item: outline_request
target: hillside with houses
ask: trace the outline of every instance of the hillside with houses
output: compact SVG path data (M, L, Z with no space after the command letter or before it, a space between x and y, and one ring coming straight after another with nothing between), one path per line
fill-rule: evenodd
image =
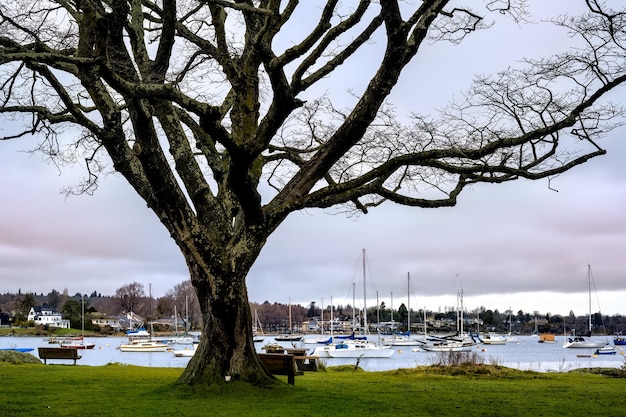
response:
M173 331L179 329L196 330L201 328L201 315L197 301L189 281L177 286L162 297L146 296L141 286L136 283L123 287L113 295L102 295L95 291L90 294L79 294L69 295L67 290L60 292L53 290L48 293L10 293L0 294L0 326L33 328L42 330L67 329L82 329L84 312L84 330L107 335L128 330L135 323L151 323L160 331ZM294 305L265 301L261 303L251 303L251 310L256 318L254 325L266 333L323 333L352 331L353 322L360 321L361 311L349 305L320 308L312 301L308 306ZM518 334L546 333L563 334L564 328L574 328L583 333L589 316L577 316L572 313L566 316L535 313L491 310L483 307L477 309L464 311L464 328L469 330L510 332ZM407 320L410 316L411 332L446 333L456 331L457 311L452 306L440 311L407 310L404 304L392 311L382 302L380 306L368 308L367 317L371 332L406 331ZM595 312L592 316L595 334L611 334L626 333L626 318L619 315L608 317Z

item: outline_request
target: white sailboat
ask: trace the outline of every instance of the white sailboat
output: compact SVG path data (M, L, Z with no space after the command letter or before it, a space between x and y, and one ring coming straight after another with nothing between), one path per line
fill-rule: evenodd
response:
M253 343L258 343L263 342L265 336L264 333L257 311L255 309L254 315L255 319L255 323L254 324L255 330L253 338Z
M410 273L407 273L407 290L408 288L407 297L407 332L403 334L395 334L388 337L381 338L381 343L386 346L418 346L424 343L411 337L411 325L410 318L411 314L410 307Z
M324 358L388 358L395 352L387 346L382 346L367 340L355 336L348 338L343 338L340 342L316 347L312 355ZM367 332L366 303L366 293L365 286L366 282L365 255L365 249L363 249L363 274L364 296L363 319L363 329ZM353 286L353 298L354 296L354 284ZM355 326L353 323L353 330L355 330ZM353 312L353 320L355 315Z
M473 339L464 333L463 300L463 290L458 288L457 289L457 335L443 338L435 338L431 337L429 343L422 346L421 348L426 351L433 352L464 352L471 351L476 345Z
M592 323L591 308L591 282L592 278L591 271L591 267L592 266L588 265L588 280L589 302L588 325L588 336L576 336L574 330L571 336L566 336L563 346L565 348L601 348L607 345L609 343L606 341L591 340Z
M164 352L168 350L169 344L158 341L152 340L153 328L151 322L151 332L149 333L143 329L133 332L128 332L129 339L128 343L121 344L118 349L123 352ZM139 334L142 336L137 336Z
M507 343L519 343L520 339L512 334L512 311L510 306L509 309L509 331L507 337Z

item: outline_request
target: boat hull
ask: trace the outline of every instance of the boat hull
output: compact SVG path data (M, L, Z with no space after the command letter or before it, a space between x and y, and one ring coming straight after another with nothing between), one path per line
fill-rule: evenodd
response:
M321 358L389 358L394 352L393 350L385 347L375 346L361 345L347 346L343 344L338 345L320 346L314 350L313 356L317 356Z
M168 350L168 345L159 343L143 342L138 343L124 344L120 345L119 350L123 352L164 352Z
M601 348L607 345L607 341L595 341L590 339L586 339L582 337L568 337L565 341L563 345L564 348Z
M440 344L434 344L421 346L423 350L431 352L469 352L473 350L474 345L461 344L451 343L444 343Z

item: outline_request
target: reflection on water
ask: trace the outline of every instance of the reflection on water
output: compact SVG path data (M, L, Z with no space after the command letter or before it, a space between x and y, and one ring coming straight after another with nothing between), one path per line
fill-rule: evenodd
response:
M501 345L478 345L475 352L482 356L485 362L519 369L543 372L555 371L560 372L578 368L599 367L607 367L620 368L624 363L624 351L619 346L617 355L603 355L580 358L576 355L593 353L594 349L563 349L562 338L557 337L554 344L537 343L537 338L527 337L519 337L520 343ZM142 366L161 367L186 367L189 357L176 357L170 352L120 352L117 348L128 339L111 337L109 338L86 338L86 343L96 343L94 350L81 350L82 359L78 361L78 365L99 366L114 363ZM387 370L433 364L437 362L438 354L426 352L408 346L394 348L395 352L390 358L363 358L359 360L359 366L368 371ZM37 346L56 346L47 344L47 339L40 337L0 337L0 348L34 348L33 355L37 356ZM349 364L353 365L357 363L357 358L345 359L323 359L324 363L328 366ZM263 342L256 343L257 351L261 352L262 345L275 342L271 337L266 337ZM304 347L313 350L316 345L296 343L295 347ZM173 349L192 348L188 345L173 346ZM49 360L48 363L70 363L67 361ZM288 342L278 342L287 347L294 347ZM604 339L598 336L593 339Z

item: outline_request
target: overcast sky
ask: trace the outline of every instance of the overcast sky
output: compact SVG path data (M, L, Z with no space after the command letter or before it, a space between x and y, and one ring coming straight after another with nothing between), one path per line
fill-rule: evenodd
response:
M362 249L366 250L366 290L370 307L378 301L396 307L407 302L407 273L411 276L410 307L436 310L456 305L457 285L463 288L465 306L470 309L482 306L493 309L559 314L588 313L587 264L592 266L595 288L592 294L592 310L610 314L626 314L626 218L626 169L621 159L626 154L625 129L618 130L602 141L609 153L553 180L549 189L547 180L535 182L523 181L499 185L478 185L464 192L455 208L425 210L386 205L356 220L317 211L295 213L272 235L248 278L249 300L306 304L313 301L320 305L352 303L354 284L358 307L363 304ZM137 280L158 297L188 277L180 252L156 218L119 175L106 177L95 195L65 198L58 190L74 183L83 174L79 168L60 171L19 150L33 148L35 141L0 142L0 292L30 291L47 294L50 290L89 293L113 294L118 287ZM515 25L501 25L499 38L506 39L501 48L483 48L480 41L489 31L459 47L425 48L423 61L416 62L405 77L403 87L394 92L394 101L402 113L416 107L441 105L456 91L467 87L472 73L501 70L518 57L557 48L558 38L545 38L545 32L538 31L535 40L523 45L513 40L523 33ZM626 92L622 88L613 98L626 104Z

